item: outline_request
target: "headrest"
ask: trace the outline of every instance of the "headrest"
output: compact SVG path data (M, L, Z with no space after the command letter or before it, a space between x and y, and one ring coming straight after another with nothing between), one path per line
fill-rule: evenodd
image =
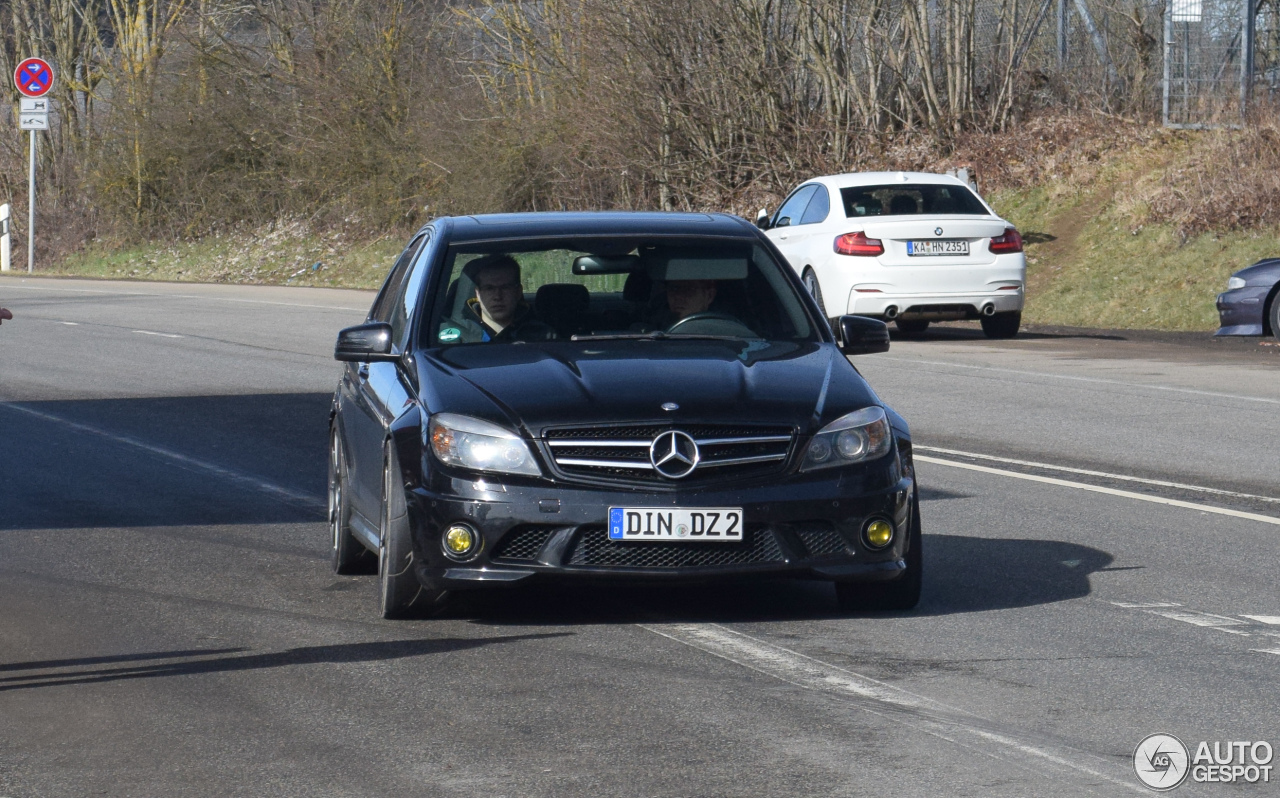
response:
M890 204L890 215L896 215L913 214L917 212L917 205L915 200L909 196L900 194L894 197Z
M630 273L625 282L623 290L623 299L628 302L645 303L651 298L653 281L646 272L637 270Z
M538 288L535 298L535 313L545 320L558 320L574 314L585 314L590 307L590 295L586 286L575 284L547 284Z

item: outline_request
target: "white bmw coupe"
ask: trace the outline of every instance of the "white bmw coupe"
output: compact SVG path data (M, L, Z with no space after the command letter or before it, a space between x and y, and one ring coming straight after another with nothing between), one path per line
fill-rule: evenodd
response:
M814 178L795 189L772 216L763 210L756 222L784 255L829 318L849 314L893 320L901 332L922 333L931 321L978 319L989 338L1009 338L1018 334L1023 306L1026 265L1021 235L1010 223L996 214L966 183L952 176L924 173L890 172L847 174Z

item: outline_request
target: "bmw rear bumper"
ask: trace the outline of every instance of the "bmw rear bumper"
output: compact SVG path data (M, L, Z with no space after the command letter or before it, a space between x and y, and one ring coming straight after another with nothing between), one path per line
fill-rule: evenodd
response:
M1000 290L985 292L947 293L924 294L860 293L855 289L850 292L848 304L850 314L883 318L901 318L909 320L926 320L935 321L973 319L980 318L985 307L991 306L993 313L1019 312L1024 307L1024 289ZM896 315L890 315L890 308L895 309Z

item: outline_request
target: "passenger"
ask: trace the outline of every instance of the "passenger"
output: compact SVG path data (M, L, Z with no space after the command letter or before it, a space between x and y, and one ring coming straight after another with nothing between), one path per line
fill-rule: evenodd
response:
M451 318L442 323L438 338L441 342L452 343L531 341L551 340L556 337L553 328L535 319L532 309L524 299L520 265L514 258L505 254L492 254L477 259L465 265L463 272L475 285L475 295L467 301L460 318Z

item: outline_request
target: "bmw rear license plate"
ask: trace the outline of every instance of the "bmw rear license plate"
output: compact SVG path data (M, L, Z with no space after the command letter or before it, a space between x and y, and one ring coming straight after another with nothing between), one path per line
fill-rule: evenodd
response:
M912 256L939 256L952 255L967 256L969 252L969 241L961 239L938 239L936 240L917 240L907 241L907 255Z
M609 539L616 540L695 542L741 542L743 538L743 520L741 508L652 508L610 507L609 512Z

